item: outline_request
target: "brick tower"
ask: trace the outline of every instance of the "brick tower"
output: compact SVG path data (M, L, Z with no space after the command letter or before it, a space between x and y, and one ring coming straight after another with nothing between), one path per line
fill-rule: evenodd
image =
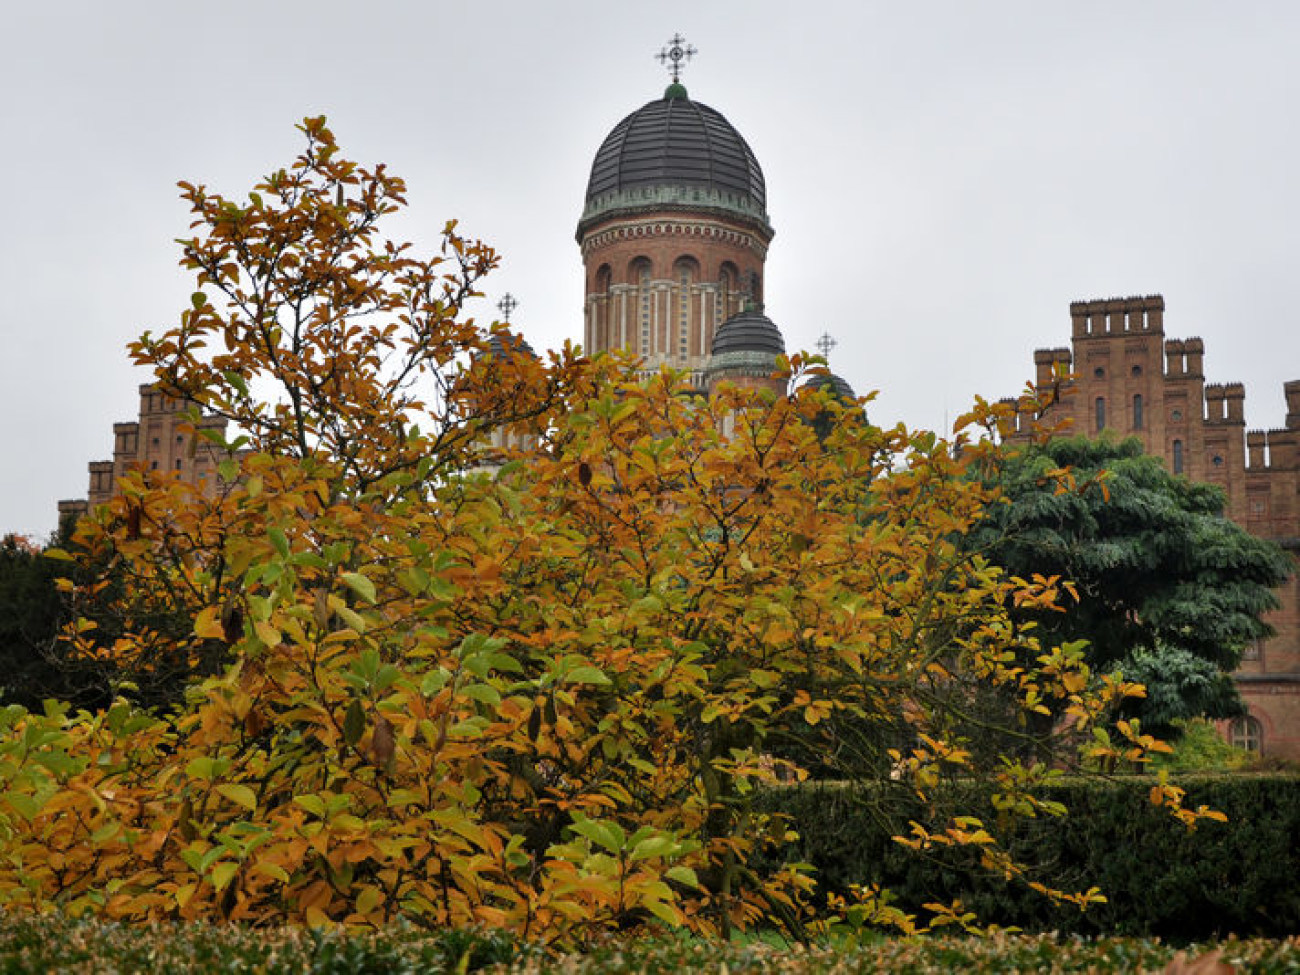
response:
M673 74L663 97L650 102L620 121L605 139L594 160L576 236L585 266L584 348L593 353L623 349L641 358L647 371L666 366L689 371L694 387L704 389L715 335L725 321L743 312L762 312L764 262L773 231L766 212L765 182L756 157L740 133L717 110L691 99L678 77L682 64L693 52L678 35L660 55Z

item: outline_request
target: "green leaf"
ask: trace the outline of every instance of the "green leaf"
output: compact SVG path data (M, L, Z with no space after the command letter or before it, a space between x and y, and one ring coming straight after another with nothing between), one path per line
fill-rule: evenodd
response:
M425 674L421 683L421 693L425 696L432 696L440 691L448 682L450 675L446 670L440 669Z
M209 879L215 889L220 892L227 887L239 870L239 863L232 861L224 861L212 869Z
M664 874L665 878L692 888L698 888L699 884L698 877L693 869L685 866L678 865L669 868Z
M639 860L667 855L675 852L678 845L666 836L652 836L635 844L630 855L630 859Z
M320 818L324 819L327 813L324 800L320 796L313 794L294 796L292 801L305 810Z
M236 372L230 371L225 371L222 375L226 382L239 393L242 397L247 398L249 394L248 388L242 375Z
M249 786L240 784L223 784L216 787L216 791L233 802L251 811L255 810L257 806L256 795Z
M570 826L573 831L612 853L617 853L621 851L626 841L626 836L622 829L616 824L593 820L579 814L575 814L574 821Z
M92 844L97 846L105 843L119 834L122 828L120 823L113 821L102 826L93 832L90 839Z
M268 535L274 547L281 557L286 558L290 555L289 544L285 532L281 529L274 526L268 529Z
M364 618L350 608L340 603L339 605L332 607L338 616L352 629L358 634L366 632L367 626Z
M466 697L494 707L501 703L501 697L498 691L489 685L483 684L473 684L464 688L462 692Z
M662 901L646 899L642 905L653 915L666 923L675 927L680 925L682 921L680 914L669 904Z
M349 705L343 723L343 731L344 739L348 745L354 746L360 741L365 729L365 714L361 702L354 698Z
M573 668L565 676L566 683L606 686L613 683L599 668L588 665Z
M376 592L374 584L369 578L358 572L345 572L341 576L344 583L356 594L370 603L376 602Z

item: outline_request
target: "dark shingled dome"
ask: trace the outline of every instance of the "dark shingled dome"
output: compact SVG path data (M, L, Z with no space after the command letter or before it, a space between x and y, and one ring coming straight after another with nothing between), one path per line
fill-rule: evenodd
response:
M624 209L653 189L704 193L699 202L738 212L766 224L766 184L756 157L742 136L720 113L705 104L689 100L683 87L674 84L661 99L650 102L625 118L608 134L595 157L587 186L584 222L613 209Z
M834 374L819 374L810 378L807 382L807 387L811 389L817 389L829 386L832 394L844 401L856 400L856 396L850 384L839 376Z
M740 312L728 319L717 329L712 344L712 356L736 352L759 352L776 356L785 354L785 345L780 330L769 318L760 311L751 309Z
M516 353L520 352L537 359L536 353L528 342L520 335L507 331L495 331L488 334L486 343L487 347L486 354L490 357L507 357Z

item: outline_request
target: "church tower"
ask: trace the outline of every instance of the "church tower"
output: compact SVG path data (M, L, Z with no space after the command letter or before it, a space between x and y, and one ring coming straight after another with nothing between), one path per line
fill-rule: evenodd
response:
M624 350L641 358L647 371L666 366L690 371L694 387L704 390L715 336L727 320L743 312L762 313L764 261L773 232L766 210L765 181L756 157L740 133L715 109L691 99L679 79L682 66L695 52L678 34L658 56L673 78L662 98L651 101L619 122L605 139L594 159L577 234L585 269L584 347L591 353Z

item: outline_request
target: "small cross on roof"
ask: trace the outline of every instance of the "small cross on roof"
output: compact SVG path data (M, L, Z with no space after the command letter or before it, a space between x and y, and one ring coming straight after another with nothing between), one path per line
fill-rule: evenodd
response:
M831 351L836 347L838 343L828 332L824 332L817 340L815 344L824 359L828 360Z
M667 46L655 56L670 72L674 84L678 83L683 62L688 61L698 52L679 33L675 33L673 37L667 42Z
M502 316L502 321L509 325L511 314L518 305L517 300L508 291L499 302L497 306Z

